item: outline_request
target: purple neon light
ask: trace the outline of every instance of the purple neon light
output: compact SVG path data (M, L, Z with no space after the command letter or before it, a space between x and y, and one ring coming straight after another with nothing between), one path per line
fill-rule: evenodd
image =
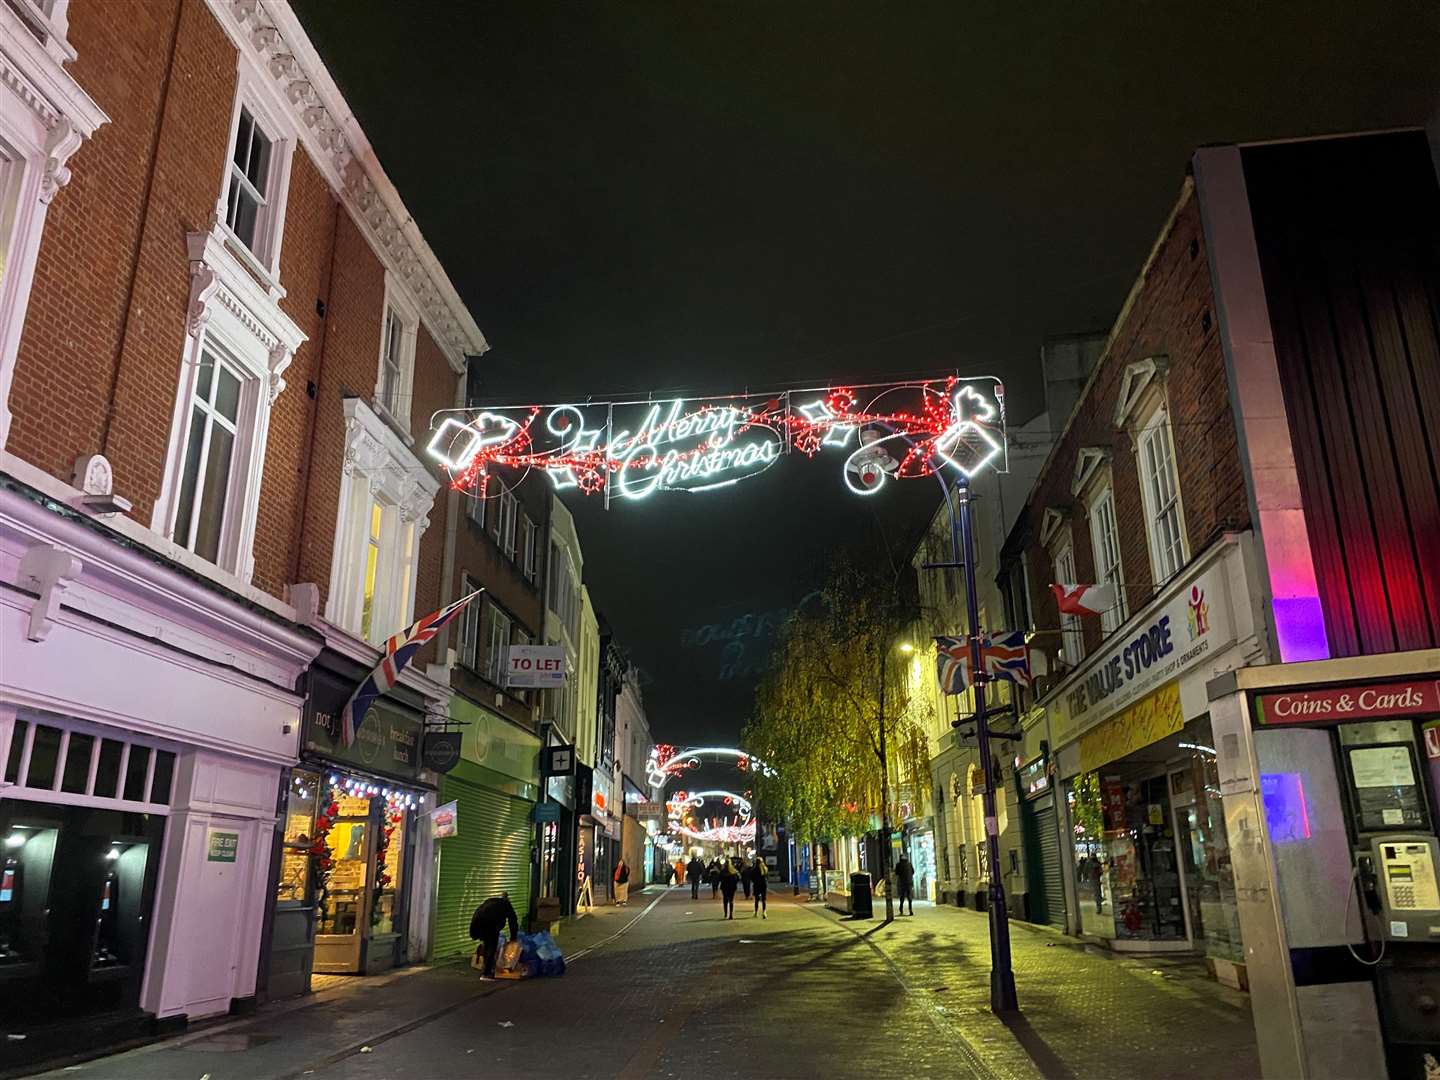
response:
M1301 661L1327 659L1331 656L1320 598L1313 596L1277 597L1271 603L1281 661L1287 663Z

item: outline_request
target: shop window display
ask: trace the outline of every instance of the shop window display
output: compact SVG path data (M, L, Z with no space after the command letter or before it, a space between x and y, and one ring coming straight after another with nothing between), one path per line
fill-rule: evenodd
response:
M321 779L318 773L296 769L292 775L286 802L281 865L276 898L279 903L302 904L310 902L313 888L311 867L314 843L315 820Z
M88 807L11 801L0 812L0 981L10 1005L8 1016L20 1022L41 1021L135 1006L148 942L148 924L164 818Z
M1208 718L1190 722L1178 735L1069 781L1066 795L1073 835L1076 894L1083 933L1121 942L1191 944L1212 956L1233 960L1242 959L1233 875Z
M388 805L382 809L383 816L377 840L376 871L373 902L370 916L374 934L394 934L397 911L397 898L401 883L402 855L405 843L405 817L404 812Z

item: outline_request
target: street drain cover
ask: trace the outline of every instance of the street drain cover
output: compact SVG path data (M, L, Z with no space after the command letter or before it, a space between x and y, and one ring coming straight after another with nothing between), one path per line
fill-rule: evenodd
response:
M278 1039L279 1035L239 1034L218 1034L211 1037L198 1040L184 1045L185 1049L207 1052L232 1053L243 1052Z

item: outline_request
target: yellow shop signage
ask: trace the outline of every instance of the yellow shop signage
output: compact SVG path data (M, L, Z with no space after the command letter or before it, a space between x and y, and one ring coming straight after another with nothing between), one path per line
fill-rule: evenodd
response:
M1080 741L1080 769L1087 772L1182 730L1184 723L1178 682L1171 682L1152 693L1123 712L1082 735Z

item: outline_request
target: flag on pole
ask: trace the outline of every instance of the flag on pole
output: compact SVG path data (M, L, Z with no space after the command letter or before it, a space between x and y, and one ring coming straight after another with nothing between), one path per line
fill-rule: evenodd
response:
M1023 630L1002 633L981 639L981 655L984 672L992 679L1004 679L1029 687L1033 681L1028 651Z
M1116 588L1112 585L1078 584L1052 584L1050 589L1054 593L1060 613L1078 616L1090 616L1099 615L1114 608L1117 602Z
M1029 652L1023 631L1013 631L980 637L980 652L982 669L989 679L1004 679L1029 687L1033 681ZM970 639L958 637L936 637L937 649L937 673L943 694L952 695L964 692L970 683Z
M358 686L342 711L342 737L345 747L352 745L364 718L375 700L395 686L401 673L416 653L473 600L486 590L480 589L426 616L385 641L381 661Z
M963 693L969 684L970 654L970 644L967 638L937 636L937 673L942 693L948 695Z

